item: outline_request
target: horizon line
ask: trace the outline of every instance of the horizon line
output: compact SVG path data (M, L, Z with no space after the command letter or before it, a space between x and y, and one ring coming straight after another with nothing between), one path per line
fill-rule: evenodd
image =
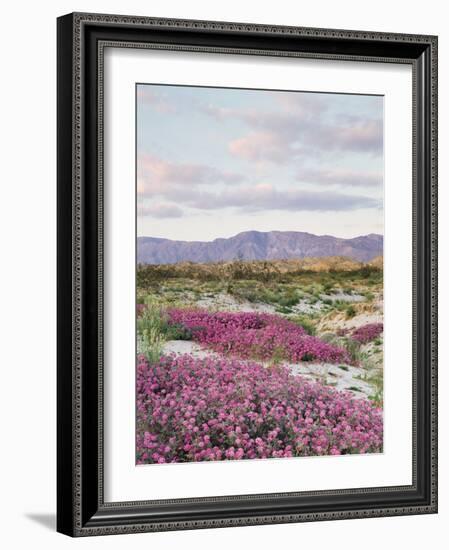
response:
M383 233L373 233L373 232L356 235L352 237L339 237L328 233L322 234L312 233L308 231L282 230L272 230L268 231L252 230L244 230L246 231L241 231L228 237L218 237L208 240L194 240L176 239L165 237L159 237L147 235L137 235L137 239L147 238L183 242L188 242L192 243L194 242L201 243L214 242L221 239L228 240L246 233L259 233L263 234L276 233L298 233L311 235L317 237L329 237L342 240L350 240L369 236L384 237Z

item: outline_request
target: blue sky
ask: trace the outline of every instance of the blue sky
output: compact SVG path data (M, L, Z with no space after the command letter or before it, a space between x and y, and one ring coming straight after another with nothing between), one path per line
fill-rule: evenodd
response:
M218 237L228 237L246 230L290 230L349 237L370 233L383 233L383 97L283 91L248 90L142 84L137 86L137 179L138 235L187 240L211 240Z

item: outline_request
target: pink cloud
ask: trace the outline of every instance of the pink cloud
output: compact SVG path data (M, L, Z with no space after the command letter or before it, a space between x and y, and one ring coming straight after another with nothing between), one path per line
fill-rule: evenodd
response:
M383 123L379 120L369 120L365 121L358 121L340 129L335 129L336 138L339 142L341 149L347 148L351 150L362 151L370 151L378 149L382 146L383 138L382 132L383 130Z
M274 97L278 102L285 112L306 118L308 118L312 115L315 116L320 115L323 111L327 110L328 106L322 94L307 93L291 93L293 92L282 93L276 92Z
M229 143L228 148L230 153L245 160L261 162L265 161L282 162L289 157L288 146L282 136L274 132L264 131L250 133L244 137L235 139Z
M227 184L231 184L238 183L244 180L243 176L237 173L201 164L187 163L179 163L171 162L146 154L141 154L138 158L138 168L137 191L140 194L149 194L166 193L171 190L178 192L178 189L186 185L192 186L206 184L211 184L219 182Z
M289 117L278 117L274 115L262 115L250 125L255 131L231 141L228 146L230 153L250 161L257 161L266 160L276 163L281 163L294 158L302 151L309 155L318 156L324 152L362 152L377 155L382 152L383 144L383 125L381 120L353 120L333 125L323 123L318 120L314 121L297 119L293 116Z
M360 152L377 155L382 153L383 141L383 123L381 119L373 119L357 116L341 116L336 119L329 119L326 114L328 106L322 95L286 93L272 93L279 107L270 111L262 111L250 108L242 109L219 107L209 105L202 110L206 113L223 122L230 119L237 119L248 127L249 133L231 141L228 147L231 154L253 162L267 161L279 163L296 157L301 150L315 156L331 151Z

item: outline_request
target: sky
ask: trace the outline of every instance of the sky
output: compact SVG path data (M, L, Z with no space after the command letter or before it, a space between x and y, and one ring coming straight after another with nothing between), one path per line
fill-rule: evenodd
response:
M192 241L207 241L249 230L303 231L346 238L373 233L383 234L383 97L362 95L138 84L136 88L137 115L137 235Z

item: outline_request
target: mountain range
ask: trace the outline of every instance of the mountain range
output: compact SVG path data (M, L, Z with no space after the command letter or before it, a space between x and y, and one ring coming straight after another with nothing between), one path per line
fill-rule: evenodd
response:
M365 262L383 254L383 236L378 234L370 234L347 239L326 235L320 236L305 232L281 231L260 232L256 231L246 231L229 238L218 238L212 241L182 241L151 237L137 237L137 262L141 264L171 264L187 261L198 263L205 263L236 260L268 260L297 259L309 257L343 256L356 260Z

